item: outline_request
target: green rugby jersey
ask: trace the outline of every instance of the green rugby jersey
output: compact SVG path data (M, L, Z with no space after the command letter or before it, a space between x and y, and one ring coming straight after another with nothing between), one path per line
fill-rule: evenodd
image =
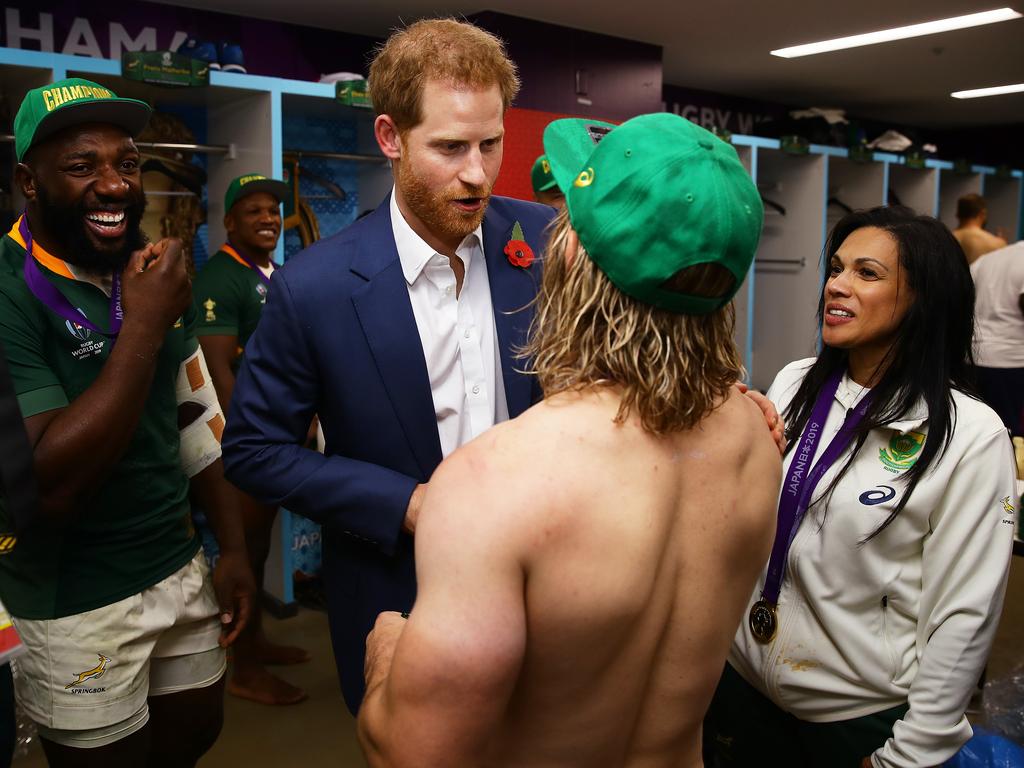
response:
M266 300L267 287L255 270L231 252L230 246L226 246L214 253L193 280L193 295L197 313L196 335L216 335L237 336L239 348L243 348L256 328Z
M125 453L92 498L84 499L72 517L61 525L39 520L19 537L12 551L0 555L0 597L13 616L32 619L50 619L76 614L114 603L157 583L189 562L201 544L192 527L188 497L189 482L180 465L176 383L180 364L198 348L194 334L195 312L193 307L169 330L159 356L152 387L135 433ZM16 227L0 241L0 331L21 412L24 418L68 405L96 380L111 350L111 339L66 320L50 310L30 292L23 275L26 252ZM109 328L109 299L97 286L73 279L62 262L34 245L42 273L99 328ZM0 498L0 530L9 530L6 511Z

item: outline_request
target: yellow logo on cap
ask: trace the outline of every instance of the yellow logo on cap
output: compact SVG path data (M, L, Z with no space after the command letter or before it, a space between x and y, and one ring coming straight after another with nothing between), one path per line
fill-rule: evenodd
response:
M542 169L545 174L550 174L551 170L550 169L550 165L547 159L542 159L541 164L542 162Z
M589 166L589 168L581 172L574 182L574 186L579 187L586 187L592 184L594 180L595 173L593 168Z
M42 91L42 98L48 113L65 103L85 99L106 99L115 98L114 94L108 89L83 85L75 85L49 89Z
M239 185L243 186L251 182L264 179L267 177L260 175L250 175L239 178Z

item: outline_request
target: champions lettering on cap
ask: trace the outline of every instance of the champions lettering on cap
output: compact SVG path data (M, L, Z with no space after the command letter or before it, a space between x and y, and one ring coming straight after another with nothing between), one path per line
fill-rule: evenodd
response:
M561 119L546 126L543 145L555 179L565 194L570 221L588 255L618 289L641 302L668 311L683 314L707 314L724 306L735 295L750 269L763 226L763 206L755 186L733 147L685 118L667 113L641 115L618 126L586 119ZM707 263L719 264L735 278L729 291L718 297L686 295L665 286L684 268Z
M235 203L247 195L259 192L266 192L276 199L280 203L284 203L290 192L290 188L286 182L270 178L258 173L249 173L238 177L231 181L225 194L224 205L225 214L229 211Z
M140 133L148 121L152 111L149 105L139 100L118 97L113 91L94 82L77 78L70 78L28 91L14 120L16 159L21 162L30 148L67 127L87 123L107 123L120 127L133 137Z

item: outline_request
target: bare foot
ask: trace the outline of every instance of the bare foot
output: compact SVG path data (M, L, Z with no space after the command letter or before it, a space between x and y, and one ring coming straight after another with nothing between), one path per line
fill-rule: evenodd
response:
M235 696L268 705L291 705L300 703L308 697L305 691L288 683L260 666L254 664L241 673L236 669L227 684L227 691Z
M253 644L252 653L255 661L261 664L282 666L304 663L310 661L310 654L304 649L293 646L275 644L263 637Z

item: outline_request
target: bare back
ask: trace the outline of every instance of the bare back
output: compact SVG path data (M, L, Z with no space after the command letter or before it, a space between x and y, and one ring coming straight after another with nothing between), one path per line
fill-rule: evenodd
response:
M753 586L771 547L781 469L779 456L758 408L736 392L697 429L660 438L644 432L636 421L613 424L619 401L611 392L553 397L504 427L495 438L503 450L530 456L528 477L509 476L510 494L528 493L533 500L517 519L518 530L509 539L518 543L524 564L527 637L524 661L499 733L492 743L489 764L507 766L630 766L637 768L700 766L700 726Z
M992 251L1005 247L1008 242L1004 239L992 234L979 227L964 227L956 229L953 233L964 251L968 265L972 263L982 256Z

